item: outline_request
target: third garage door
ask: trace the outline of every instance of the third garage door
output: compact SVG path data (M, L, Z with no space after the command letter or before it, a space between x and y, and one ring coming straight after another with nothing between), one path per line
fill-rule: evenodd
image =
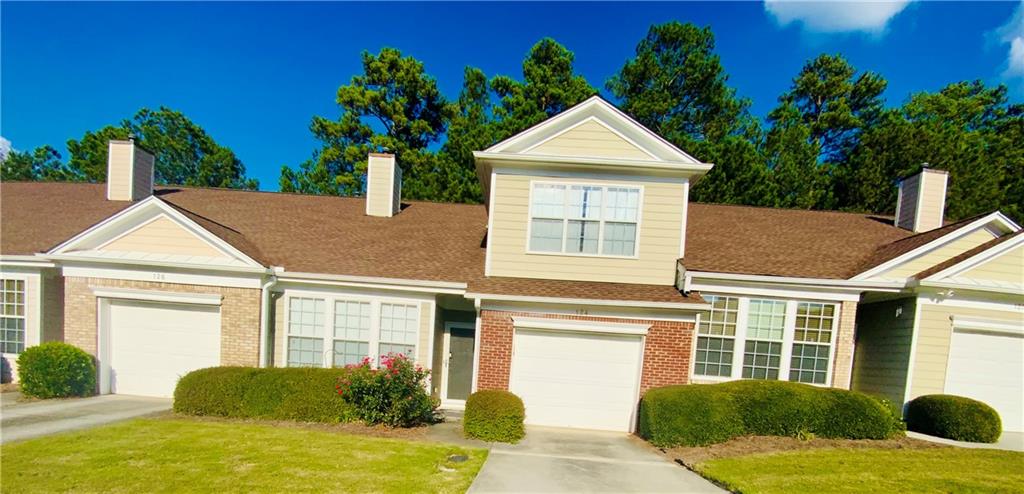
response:
M526 423L536 425L620 431L630 431L637 403L643 340L640 335L633 335L516 329L509 390L522 398L526 409Z

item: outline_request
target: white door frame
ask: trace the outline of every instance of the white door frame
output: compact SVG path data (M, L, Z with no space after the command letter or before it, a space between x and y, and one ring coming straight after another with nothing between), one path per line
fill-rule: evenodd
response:
M441 362L442 362L440 397L443 408L462 409L465 407L465 400L455 400L447 398L448 379L450 344L450 337L451 329L454 328L470 330L474 335L474 348L476 348L476 340L478 336L476 333L476 325L472 322L445 322L443 338ZM474 373L470 382L475 383L476 376ZM476 371L474 365L470 372Z

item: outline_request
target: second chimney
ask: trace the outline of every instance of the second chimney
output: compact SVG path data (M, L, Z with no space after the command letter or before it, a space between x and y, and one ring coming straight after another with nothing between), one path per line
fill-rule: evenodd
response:
M370 153L368 157L366 180L366 214L370 216L389 217L393 216L399 212L401 207L401 193L402 171L393 154L377 153Z
M133 138L126 140L110 140L108 146L107 195L107 200L118 201L137 201L150 196L153 192L155 156L136 144Z
M900 180L896 211L895 226L916 232L922 232L934 229L943 225L948 172L944 170L931 169L924 166L920 172Z

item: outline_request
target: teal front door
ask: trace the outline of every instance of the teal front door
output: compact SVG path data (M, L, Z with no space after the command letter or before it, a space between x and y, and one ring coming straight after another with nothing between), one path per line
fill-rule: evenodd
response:
M448 332L447 378L446 399L453 400L466 400L471 392L473 379L474 329L463 327L449 327Z

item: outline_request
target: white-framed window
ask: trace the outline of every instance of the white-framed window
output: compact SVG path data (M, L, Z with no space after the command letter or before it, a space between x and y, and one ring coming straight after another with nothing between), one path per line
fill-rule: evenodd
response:
M831 352L831 346L835 317L835 305L809 302L799 302L797 306L789 380L794 381L817 384L825 384L827 378Z
M19 354L24 350L26 335L26 302L25 281L20 279L0 279L0 352L10 354Z
M403 353L413 360L416 356L420 317L420 302L408 302L357 297L343 295L315 294L309 295L302 293L286 296L287 322L285 340L285 366L340 367L360 363L366 358L379 362L380 356L390 353Z
M415 305L382 303L380 317L380 338L378 354L382 356L390 354L404 354L411 359L414 358L415 346L418 333L419 317L419 308Z
M838 321L838 307L836 303L703 294L703 298L712 305L710 312L701 313L694 353L694 375L714 380L731 379L755 379L786 380L827 386L830 379L835 340L834 332Z
M752 299L749 303L742 372L741 377L752 379L778 379L781 361L786 312L786 302L775 300Z
M711 311L702 315L698 328L697 347L695 361L695 374L707 376L721 376L728 377L732 375L732 363L734 358L735 340L738 314L739 299L734 297L706 296L705 298L712 306Z
M289 367L318 367L323 366L325 313L326 304L324 299L297 297L291 297L288 316L288 348L287 363Z
M641 189L637 187L536 182L532 184L530 211L530 231L527 248L531 252L541 252L632 257L636 255Z
M363 359L369 356L371 321L371 308L369 302L337 300L334 303L334 324L333 355L332 365L336 367L359 364Z

